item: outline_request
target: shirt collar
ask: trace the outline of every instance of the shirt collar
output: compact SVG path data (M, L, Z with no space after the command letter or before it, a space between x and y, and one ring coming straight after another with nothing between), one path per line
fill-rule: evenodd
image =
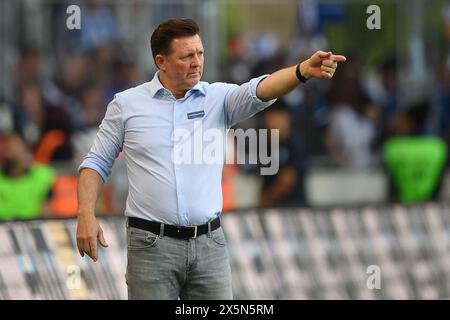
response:
M152 80L150 82L150 94L152 98L155 97L156 94L165 90L166 90L161 83L159 79L159 71L157 71L154 76Z
M206 92L204 86L200 80L193 88L188 91L192 91L191 92L197 91L201 93L202 95L206 95Z
M150 93L151 97L155 97L159 92L169 91L161 84L159 77L159 71L157 71L154 76L153 78L150 82ZM192 88L187 92L191 91L192 92L197 91L204 95L206 95L205 89L200 81Z

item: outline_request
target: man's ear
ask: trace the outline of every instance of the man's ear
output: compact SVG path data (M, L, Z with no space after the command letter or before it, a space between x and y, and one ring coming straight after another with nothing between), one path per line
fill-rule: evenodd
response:
M159 54L158 53L155 57L155 61L156 65L161 71L165 71L165 57L163 55Z

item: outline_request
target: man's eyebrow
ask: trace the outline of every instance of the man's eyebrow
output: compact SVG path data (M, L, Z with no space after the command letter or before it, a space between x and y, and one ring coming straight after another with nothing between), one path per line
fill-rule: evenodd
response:
M196 52L200 52L203 53L204 51L204 49L202 48L200 49L192 50L188 50L187 52L182 55L183 56L187 56L195 54Z

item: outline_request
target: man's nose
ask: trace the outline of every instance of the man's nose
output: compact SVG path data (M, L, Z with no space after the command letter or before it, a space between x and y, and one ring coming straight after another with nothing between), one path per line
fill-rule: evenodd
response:
M200 65L201 64L201 60L199 56L200 55L194 55L194 57L192 61L192 66L195 67Z

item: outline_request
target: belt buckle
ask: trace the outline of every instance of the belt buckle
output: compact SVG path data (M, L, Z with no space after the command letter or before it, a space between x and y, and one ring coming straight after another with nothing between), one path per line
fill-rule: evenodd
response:
M195 239L197 236L197 225L195 225L194 228L194 234L193 238Z

